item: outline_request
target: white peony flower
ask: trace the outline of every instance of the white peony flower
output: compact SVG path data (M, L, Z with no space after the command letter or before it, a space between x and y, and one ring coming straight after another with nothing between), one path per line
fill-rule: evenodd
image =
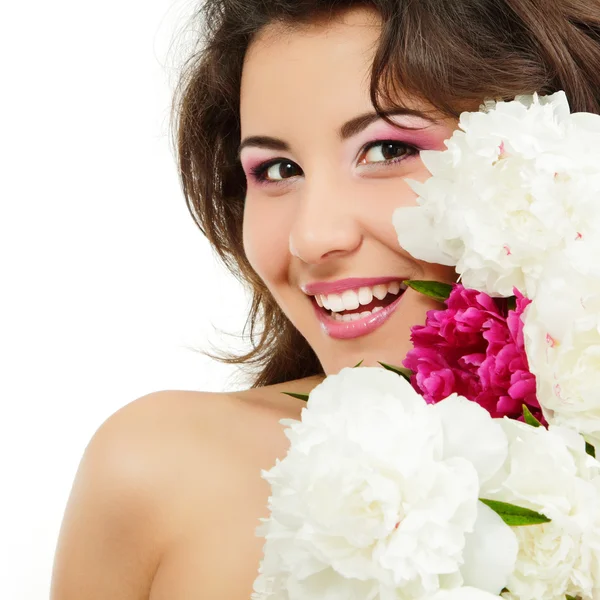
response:
M450 591L442 590L427 600L498 600L499 596L473 587L462 587Z
M502 469L482 489L482 497L502 501L532 509L547 516L552 522L540 525L513 527L520 544L516 567L507 584L510 593L505 593L504 597L510 600L565 600L566 594L586 600L595 600L600 597L600 463L587 454L583 438L573 430L556 426L534 428L523 423L505 418L501 423L509 441L508 460Z
M430 407L403 378L379 368L346 369L328 378L311 393L301 421L282 420L291 443L287 456L262 476L273 486L269 504L271 515L256 531L267 539L253 599L417 600L469 584L475 572L495 573L484 585L488 592L499 593L513 568L517 549L515 536L494 512L479 511L479 482L492 479L506 458L506 440L501 428L480 406L455 396ZM481 541L488 535L497 536L498 546L491 553Z
M600 115L584 113L571 114L564 91L548 96L519 96L512 102L485 102L481 112L462 113L459 128L446 143L446 151L421 151L421 158L433 176L424 182L408 181L419 195L417 207L398 208L392 217L400 245L418 259L456 267L463 284L494 296L511 296L514 286L531 299L535 294L536 284L546 262L554 252L562 250L578 239L599 236L600 227Z
M596 447L600 457L600 266L597 259L600 253L597 243L582 241L569 249L568 253L555 258L552 266L548 268L539 283L539 294L524 312L524 340L530 371L536 376L537 394L541 407L548 422L569 426L581 433Z

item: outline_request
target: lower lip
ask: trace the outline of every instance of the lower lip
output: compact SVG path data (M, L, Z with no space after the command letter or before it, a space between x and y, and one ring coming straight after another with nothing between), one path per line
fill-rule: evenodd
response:
M373 332L381 326L393 313L401 301L405 292L403 292L399 297L390 304L377 312L358 320L347 322L341 322L334 319L313 301L313 306L317 316L325 333L331 337L337 339L351 339L363 336Z

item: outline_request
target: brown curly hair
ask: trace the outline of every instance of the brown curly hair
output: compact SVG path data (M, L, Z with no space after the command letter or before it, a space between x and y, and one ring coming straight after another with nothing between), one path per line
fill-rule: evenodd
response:
M257 32L271 22L294 26L322 21L352 7L371 7L382 17L382 29L371 72L370 95L375 112L398 105L398 90L426 99L439 114L457 118L465 107L479 105L484 99L509 100L520 94L548 94L564 89L574 112L600 112L600 0L206 0L192 17L192 23L204 26L190 57L183 65L174 95L171 117L173 141L177 152L181 184L190 214L229 270L252 290L253 297L246 327L252 341L252 350L242 356L224 355L215 357L222 361L254 367L254 388L324 373L312 348L286 317L247 260L241 241L246 180L237 156L240 139L240 84L245 53Z

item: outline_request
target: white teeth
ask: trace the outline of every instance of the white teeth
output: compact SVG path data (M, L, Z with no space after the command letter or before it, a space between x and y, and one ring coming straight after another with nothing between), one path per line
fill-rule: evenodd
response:
M380 300L384 299L388 293L397 295L402 291L406 290L407 286L399 281L394 281L388 284L381 284L370 287L365 286L358 289L350 290L346 290L340 294L319 294L314 297L318 305L335 314L344 311L356 310L362 305L364 306L370 304L374 297Z
M387 294L388 290L388 285L380 284L381 285L377 285L372 288L373 292L373 296L380 300L383 300Z
M360 304L358 294L353 290L347 290L342 293L341 297L343 304L345 310L354 310L358 308Z
M349 320L349 319L345 318L349 315L344 315L337 313L332 313L331 317L332 316L336 321L343 322L345 322Z
M348 314L339 315L335 315L339 318L336 320L340 320L344 322L350 322L359 320L361 318L361 313L346 313Z
M366 287L360 287L358 294L358 298L360 305L366 305L373 301L373 294L370 288Z
M337 321L342 322L349 322L359 320L363 318L367 317L371 315L375 312L377 312L377 309L373 311L364 311L360 313L348 313L346 314L332 313L331 317ZM378 310L381 310L379 307Z
M399 293L400 289L400 282L395 281L389 284L388 290L390 294L396 295Z
M344 310L344 304L341 295L337 294L329 294L327 298L329 305L329 310L336 312L340 312Z
M383 310L383 307L379 306L377 306L373 308L372 312L375 313L380 311Z

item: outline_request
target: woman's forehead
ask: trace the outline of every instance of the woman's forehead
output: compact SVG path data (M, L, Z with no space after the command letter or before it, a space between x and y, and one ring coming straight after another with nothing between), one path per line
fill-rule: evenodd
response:
M242 126L253 127L255 121L262 123L289 119L290 113L301 114L308 116L321 114L325 117L344 111L346 106L353 113L371 109L369 91L370 71L381 27L374 21L371 11L355 11L345 15L345 19L295 28L278 24L268 25L250 46L245 58L242 76L240 103Z

